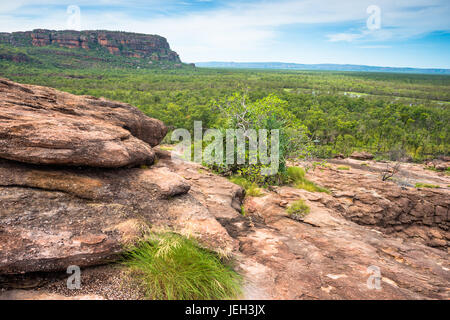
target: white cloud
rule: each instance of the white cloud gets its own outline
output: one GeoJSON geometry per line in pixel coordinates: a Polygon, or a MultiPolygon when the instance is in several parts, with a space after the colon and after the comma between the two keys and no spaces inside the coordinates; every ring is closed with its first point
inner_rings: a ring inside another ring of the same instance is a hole
{"type": "MultiPolygon", "coordinates": [[[[368,6],[373,4],[374,0],[352,0],[346,1],[324,0],[300,0],[264,1],[247,3],[229,2],[220,8],[195,12],[180,12],[163,16],[156,14],[168,6],[168,2],[160,0],[148,1],[133,0],[129,1],[107,0],[99,1],[41,0],[38,5],[61,4],[78,4],[81,8],[83,29],[104,29],[130,31],[163,35],[168,39],[173,49],[180,53],[183,59],[187,61],[218,60],[267,60],[278,45],[282,27],[295,25],[301,34],[302,26],[319,25],[326,28],[322,38],[315,41],[345,42],[361,44],[372,41],[389,41],[414,37],[438,30],[450,31],[450,4],[448,0],[377,0],[375,4],[381,8],[381,30],[368,31],[365,25],[368,15],[366,11],[368,6]],[[104,10],[93,12],[82,8],[105,4],[104,10]],[[121,5],[131,10],[135,8],[138,15],[128,14],[116,8],[121,5]],[[332,32],[332,26],[340,27],[336,32],[332,32]],[[344,31],[343,26],[353,26],[344,31]],[[148,17],[143,18],[143,13],[148,13],[148,17]]],[[[21,15],[28,6],[37,2],[28,0],[19,0],[0,4],[0,31],[28,30],[39,27],[54,29],[65,29],[67,17],[65,10],[42,16],[35,12],[25,16],[21,15]]],[[[169,1],[170,5],[176,5],[176,1],[169,1]]],[[[284,48],[278,48],[279,53],[284,48]]]]}
{"type": "Polygon", "coordinates": [[[391,46],[387,45],[367,45],[363,46],[358,46],[358,48],[367,49],[384,49],[391,48],[391,46]]]}
{"type": "Polygon", "coordinates": [[[336,34],[332,34],[328,35],[327,36],[331,42],[339,42],[337,41],[351,42],[362,37],[363,36],[362,34],[348,33],[340,33],[336,34]]]}

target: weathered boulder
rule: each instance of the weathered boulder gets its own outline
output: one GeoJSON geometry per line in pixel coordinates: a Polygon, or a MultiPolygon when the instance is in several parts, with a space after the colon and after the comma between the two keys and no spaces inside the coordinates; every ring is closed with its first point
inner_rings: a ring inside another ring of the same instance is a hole
{"type": "Polygon", "coordinates": [[[372,154],[364,151],[360,152],[354,151],[350,156],[350,158],[360,160],[371,160],[375,157],[372,154]]]}
{"type": "Polygon", "coordinates": [[[0,158],[35,164],[105,167],[111,168],[153,163],[155,156],[151,147],[156,146],[166,135],[167,129],[161,121],[147,117],[138,109],[127,104],[109,101],[86,96],[78,96],[58,91],[50,88],[19,84],[0,78],[0,158]]]}
{"type": "Polygon", "coordinates": [[[343,154],[339,153],[335,155],[332,157],[335,159],[345,159],[345,156],[343,154]]]}
{"type": "MultiPolygon", "coordinates": [[[[450,161],[445,161],[441,159],[436,159],[427,163],[426,162],[426,166],[431,169],[433,169],[437,171],[447,171],[450,166],[450,161]]],[[[444,160],[447,157],[443,157],[444,160]]]]}

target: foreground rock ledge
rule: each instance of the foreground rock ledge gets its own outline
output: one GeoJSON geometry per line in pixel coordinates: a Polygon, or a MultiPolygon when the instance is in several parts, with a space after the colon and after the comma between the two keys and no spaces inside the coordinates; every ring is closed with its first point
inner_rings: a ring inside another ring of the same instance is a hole
{"type": "Polygon", "coordinates": [[[114,260],[126,247],[141,238],[150,230],[174,230],[183,234],[189,234],[200,239],[206,247],[228,254],[234,250],[234,242],[205,206],[188,193],[190,186],[183,177],[163,167],[152,167],[148,169],[128,168],[118,169],[75,168],[57,168],[31,165],[0,159],[0,274],[16,274],[29,272],[65,270],[71,264],[83,267],[97,265],[114,260]]]}
{"type": "MultiPolygon", "coordinates": [[[[212,248],[219,249],[232,248],[238,272],[244,276],[244,299],[450,299],[450,268],[448,252],[425,245],[415,239],[405,239],[395,234],[387,234],[370,226],[362,226],[348,218],[339,210],[323,201],[328,199],[336,202],[342,198],[288,187],[276,187],[273,191],[265,190],[263,197],[248,197],[244,204],[246,215],[241,215],[236,209],[240,208],[243,195],[242,189],[219,176],[212,174],[197,164],[172,162],[168,153],[156,149],[159,160],[151,169],[120,169],[119,176],[128,171],[123,181],[131,181],[142,187],[146,185],[143,181],[137,182],[135,178],[143,175],[147,178],[159,176],[151,185],[157,190],[155,208],[165,202],[167,206],[146,215],[160,222],[175,221],[173,225],[195,231],[212,248]],[[299,199],[304,199],[312,210],[303,222],[289,219],[284,207],[299,199]],[[189,193],[162,199],[165,191],[180,189],[166,183],[176,176],[180,184],[190,183],[189,193]],[[379,267],[381,274],[381,289],[371,289],[366,284],[371,275],[370,266],[379,267]]],[[[77,299],[81,296],[95,294],[110,300],[127,298],[128,291],[118,288],[114,290],[103,290],[114,284],[114,277],[110,269],[99,270],[95,267],[83,270],[82,290],[67,290],[66,278],[43,286],[38,291],[50,294],[60,294],[77,299]],[[96,272],[96,277],[85,276],[96,272]]],[[[4,299],[26,299],[30,292],[21,292],[5,292],[4,299]]],[[[127,230],[122,223],[109,222],[108,213],[99,217],[96,222],[123,226],[120,230],[127,230]]],[[[84,243],[80,247],[95,248],[95,244],[84,243]]],[[[114,203],[124,203],[127,193],[114,203]]],[[[141,198],[129,204],[140,205],[141,198]]],[[[323,180],[326,173],[331,174],[330,170],[323,170],[323,180]]],[[[149,205],[152,201],[148,198],[144,204],[149,205]]],[[[68,227],[73,233],[77,228],[68,227]]],[[[99,203],[98,197],[91,202],[99,203]]],[[[107,189],[116,184],[108,184],[107,189]]],[[[130,186],[125,191],[130,194],[130,186]]],[[[27,185],[33,185],[28,179],[27,185]]]]}
{"type": "Polygon", "coordinates": [[[136,108],[126,104],[85,96],[78,96],[58,91],[54,89],[45,87],[18,84],[8,80],[0,78],[0,158],[35,164],[84,166],[113,168],[143,164],[152,164],[155,156],[152,147],[157,146],[167,133],[167,129],[161,121],[146,116],[136,108]]]}

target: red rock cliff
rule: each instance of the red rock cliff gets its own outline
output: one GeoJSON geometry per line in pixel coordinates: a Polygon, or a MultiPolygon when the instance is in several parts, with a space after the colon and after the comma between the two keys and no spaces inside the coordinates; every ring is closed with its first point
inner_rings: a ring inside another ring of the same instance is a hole
{"type": "Polygon", "coordinates": [[[62,47],[71,48],[82,48],[88,50],[97,49],[101,47],[105,48],[112,54],[140,58],[150,58],[154,60],[180,62],[180,58],[176,52],[172,51],[166,39],[160,36],[122,32],[106,31],[56,31],[40,29],[26,32],[0,33],[0,43],[7,43],[17,46],[24,46],[28,45],[37,46],[45,46],[57,44],[62,47]]]}

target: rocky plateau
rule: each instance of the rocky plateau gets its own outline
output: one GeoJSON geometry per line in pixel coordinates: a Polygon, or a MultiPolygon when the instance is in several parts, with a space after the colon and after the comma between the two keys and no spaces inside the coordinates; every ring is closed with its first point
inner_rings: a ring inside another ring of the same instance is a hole
{"type": "Polygon", "coordinates": [[[169,230],[197,237],[201,244],[235,261],[235,268],[244,278],[243,299],[450,299],[449,227],[450,177],[444,172],[427,170],[424,165],[402,163],[396,178],[383,182],[380,176],[389,164],[372,160],[365,155],[357,155],[350,159],[336,159],[308,171],[307,178],[328,189],[330,193],[311,192],[289,186],[271,187],[259,197],[246,196],[241,187],[195,163],[174,161],[170,152],[159,146],[168,129],[158,120],[149,118],[130,105],[84,96],[75,96],[48,88],[19,84],[0,78],[0,299],[138,299],[141,294],[121,283],[126,276],[113,263],[128,245],[140,239],[149,231],[169,230]],[[82,266],[82,286],[80,290],[67,290],[65,269],[70,265],[82,266]],[[309,214],[299,221],[290,218],[285,209],[300,198],[311,208],[309,214]],[[374,269],[379,270],[381,283],[378,289],[368,285],[374,269]],[[416,188],[415,183],[433,183],[441,188],[416,188]],[[339,170],[344,164],[349,170],[339,170]]]}

